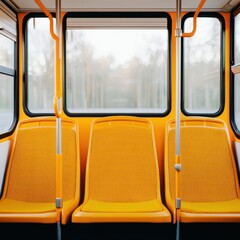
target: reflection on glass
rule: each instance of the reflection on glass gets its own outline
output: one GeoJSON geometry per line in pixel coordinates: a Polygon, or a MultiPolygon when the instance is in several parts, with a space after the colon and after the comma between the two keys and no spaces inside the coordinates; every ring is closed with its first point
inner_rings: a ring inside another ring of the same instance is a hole
{"type": "Polygon", "coordinates": [[[1,83],[0,92],[0,100],[1,98],[0,105],[0,134],[1,134],[8,131],[10,129],[13,122],[14,116],[14,79],[13,77],[1,74],[0,75],[0,85],[1,83]]]}
{"type": "Polygon", "coordinates": [[[67,108],[69,112],[85,113],[106,112],[127,112],[162,113],[167,110],[168,67],[168,31],[165,29],[76,29],[72,30],[67,30],[66,47],[66,66],[67,108]]]}
{"type": "Polygon", "coordinates": [[[28,22],[28,47],[28,87],[28,108],[30,112],[35,113],[49,113],[53,112],[54,83],[54,42],[51,37],[49,31],[49,22],[48,18],[31,18],[28,22]]]}
{"type": "Polygon", "coordinates": [[[234,26],[235,24],[234,31],[235,37],[234,41],[235,45],[234,52],[235,64],[239,64],[240,62],[240,14],[238,14],[235,18],[235,22],[234,26]]]}
{"type": "Polygon", "coordinates": [[[0,34],[0,65],[6,67],[13,69],[14,69],[14,41],[0,34]]]}
{"type": "MultiPolygon", "coordinates": [[[[197,19],[197,31],[193,37],[184,39],[184,109],[189,113],[198,113],[202,114],[207,113],[216,113],[220,108],[220,93],[221,63],[220,56],[221,58],[220,49],[221,39],[220,35],[221,31],[221,25],[219,20],[215,18],[200,18],[197,19]]],[[[191,32],[193,19],[188,17],[184,24],[184,32],[191,32]]]]}
{"type": "Polygon", "coordinates": [[[234,76],[234,112],[235,122],[238,129],[240,132],[240,74],[238,74],[234,76]]]}

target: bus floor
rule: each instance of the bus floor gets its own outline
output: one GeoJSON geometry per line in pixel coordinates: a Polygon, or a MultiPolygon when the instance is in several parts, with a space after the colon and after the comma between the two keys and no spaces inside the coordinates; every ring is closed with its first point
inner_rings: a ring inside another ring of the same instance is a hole
{"type": "MultiPolygon", "coordinates": [[[[62,240],[93,240],[97,239],[112,240],[153,240],[157,239],[162,240],[175,240],[176,232],[176,225],[169,223],[102,223],[80,224],[74,224],[70,222],[63,226],[62,227],[62,240]]],[[[223,240],[240,239],[240,235],[239,231],[240,227],[240,223],[181,223],[181,240],[210,240],[217,239],[223,240]]],[[[14,239],[33,240],[56,240],[56,225],[54,224],[8,223],[0,223],[0,239],[5,239],[10,240],[14,239]]]]}

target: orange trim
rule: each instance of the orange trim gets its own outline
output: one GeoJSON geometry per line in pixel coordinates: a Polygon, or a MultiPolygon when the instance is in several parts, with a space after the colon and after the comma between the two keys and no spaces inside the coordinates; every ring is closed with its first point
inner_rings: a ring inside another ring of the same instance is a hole
{"type": "Polygon", "coordinates": [[[193,28],[192,32],[186,33],[182,33],[182,37],[191,37],[195,34],[197,26],[197,18],[199,14],[199,13],[206,1],[207,0],[201,0],[201,1],[194,15],[193,20],[193,28]]]}

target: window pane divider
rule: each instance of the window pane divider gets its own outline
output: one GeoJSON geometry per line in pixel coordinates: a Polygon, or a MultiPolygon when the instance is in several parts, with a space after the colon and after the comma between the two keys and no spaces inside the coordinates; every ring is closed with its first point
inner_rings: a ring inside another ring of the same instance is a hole
{"type": "Polygon", "coordinates": [[[5,67],[0,65],[0,73],[3,74],[10,76],[14,76],[13,77],[15,76],[15,70],[10,68],[5,67]]]}

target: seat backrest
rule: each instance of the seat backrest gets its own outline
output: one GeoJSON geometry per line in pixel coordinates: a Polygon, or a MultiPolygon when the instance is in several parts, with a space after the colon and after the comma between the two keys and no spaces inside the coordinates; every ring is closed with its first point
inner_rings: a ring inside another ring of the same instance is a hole
{"type": "MultiPolygon", "coordinates": [[[[181,178],[181,197],[183,201],[197,202],[212,201],[224,201],[238,198],[238,183],[234,158],[229,138],[227,127],[224,122],[216,119],[198,118],[191,118],[187,119],[182,119],[180,124],[181,148],[181,161],[182,165],[181,178]]],[[[165,163],[167,190],[168,197],[175,199],[175,171],[174,167],[175,161],[175,121],[173,120],[167,124],[166,132],[165,151],[165,163]]]]}
{"type": "MultiPolygon", "coordinates": [[[[8,166],[7,176],[5,182],[3,198],[7,198],[21,201],[32,202],[55,202],[56,186],[56,129],[55,118],[37,118],[30,120],[25,120],[19,123],[16,133],[8,166]]],[[[68,120],[62,120],[62,148],[63,170],[63,200],[73,199],[77,193],[79,195],[79,156],[77,142],[77,126],[75,122],[68,120]]]]}
{"type": "Polygon", "coordinates": [[[86,176],[85,199],[92,199],[100,201],[115,202],[133,202],[150,200],[160,198],[160,190],[158,164],[153,132],[153,128],[151,122],[145,119],[133,117],[106,117],[94,121],[92,125],[91,130],[86,176]]]}

